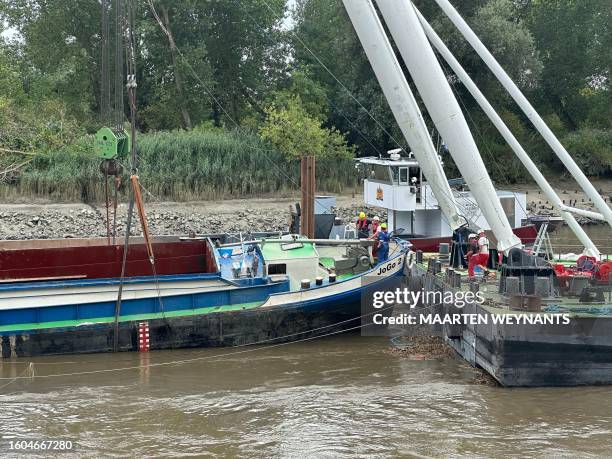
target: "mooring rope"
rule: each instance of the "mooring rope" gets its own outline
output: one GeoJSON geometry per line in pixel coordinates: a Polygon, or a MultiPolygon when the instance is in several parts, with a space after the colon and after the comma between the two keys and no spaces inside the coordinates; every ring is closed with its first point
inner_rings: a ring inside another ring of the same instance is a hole
{"type": "MultiPolygon", "coordinates": [[[[297,343],[310,341],[340,334],[355,330],[362,329],[374,325],[373,322],[314,336],[306,337],[301,339],[258,347],[253,347],[270,341],[274,341],[288,338],[297,335],[308,333],[321,329],[327,328],[351,321],[357,320],[363,317],[374,314],[370,313],[342,321],[329,325],[305,331],[274,338],[263,340],[257,342],[233,346],[235,348],[249,347],[251,348],[238,351],[227,352],[210,356],[203,356],[186,359],[176,360],[147,364],[146,368],[186,364],[201,361],[206,361],[217,360],[232,356],[274,348],[297,343]]],[[[34,363],[30,361],[29,368],[31,372],[28,376],[20,375],[12,378],[6,377],[0,377],[0,380],[11,380],[7,385],[12,383],[18,380],[42,378],[46,379],[64,377],[77,376],[135,370],[144,368],[142,365],[134,366],[120,367],[86,371],[65,373],[55,373],[44,375],[34,374],[34,363]]],[[[436,305],[429,305],[424,307],[411,309],[414,312],[430,309],[436,305]]],[[[81,365],[88,362],[82,362],[74,361],[72,362],[63,362],[63,364],[77,364],[81,365]]],[[[396,306],[394,305],[376,310],[380,312],[391,309],[396,306]]],[[[54,362],[48,364],[59,364],[62,362],[54,362]]]]}

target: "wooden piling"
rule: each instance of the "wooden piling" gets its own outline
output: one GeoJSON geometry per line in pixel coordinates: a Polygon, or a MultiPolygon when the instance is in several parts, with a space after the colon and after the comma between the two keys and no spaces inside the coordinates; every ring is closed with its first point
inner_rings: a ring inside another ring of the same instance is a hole
{"type": "Polygon", "coordinates": [[[302,195],[301,202],[301,234],[313,239],[315,235],[314,213],[316,188],[315,173],[315,156],[306,156],[302,157],[301,168],[301,191],[302,195]]]}

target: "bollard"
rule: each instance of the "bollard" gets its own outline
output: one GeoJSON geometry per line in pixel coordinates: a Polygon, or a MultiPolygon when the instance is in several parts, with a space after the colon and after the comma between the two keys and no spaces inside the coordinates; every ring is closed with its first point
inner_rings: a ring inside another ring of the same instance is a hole
{"type": "Polygon", "coordinates": [[[436,259],[433,266],[434,274],[437,274],[441,272],[442,268],[442,264],[440,261],[436,259]]]}
{"type": "Polygon", "coordinates": [[[505,294],[508,295],[519,295],[520,293],[520,277],[508,276],[505,280],[505,294]]]}
{"type": "Polygon", "coordinates": [[[536,277],[535,282],[535,295],[542,297],[550,297],[550,281],[549,277],[536,277]]]}
{"type": "Polygon", "coordinates": [[[301,282],[301,289],[306,289],[310,288],[310,279],[302,279],[301,282]]]}
{"type": "Polygon", "coordinates": [[[450,268],[445,271],[445,282],[451,286],[449,287],[455,287],[454,282],[454,270],[451,268],[450,268]]]}
{"type": "Polygon", "coordinates": [[[421,250],[417,250],[416,253],[416,262],[417,264],[421,264],[423,261],[423,251],[421,250]]]}
{"type": "Polygon", "coordinates": [[[336,274],[334,273],[330,273],[329,276],[329,282],[332,283],[336,281],[336,274]]]}
{"type": "Polygon", "coordinates": [[[445,263],[448,263],[450,259],[450,244],[448,243],[440,243],[439,246],[439,260],[445,263]]]}
{"type": "Polygon", "coordinates": [[[319,276],[318,275],[315,279],[315,282],[317,286],[321,286],[323,283],[323,277],[319,276]]]}

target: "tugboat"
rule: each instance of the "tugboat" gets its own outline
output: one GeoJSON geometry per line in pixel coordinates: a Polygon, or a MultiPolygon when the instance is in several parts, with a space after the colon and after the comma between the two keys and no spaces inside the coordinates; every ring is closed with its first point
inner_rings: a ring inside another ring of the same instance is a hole
{"type": "MultiPolygon", "coordinates": [[[[365,204],[386,209],[390,228],[403,239],[408,240],[413,246],[413,250],[420,250],[424,252],[438,252],[441,243],[450,244],[454,232],[440,207],[439,202],[413,153],[403,154],[403,150],[397,149],[388,151],[389,158],[367,157],[355,159],[363,180],[363,191],[365,204]]],[[[495,191],[514,234],[520,238],[523,244],[533,244],[537,235],[537,227],[531,224],[522,227],[522,221],[527,218],[525,193],[502,190],[495,191]]],[[[475,229],[479,228],[491,230],[468,186],[463,179],[448,180],[451,191],[465,221],[465,225],[475,229]]]]}

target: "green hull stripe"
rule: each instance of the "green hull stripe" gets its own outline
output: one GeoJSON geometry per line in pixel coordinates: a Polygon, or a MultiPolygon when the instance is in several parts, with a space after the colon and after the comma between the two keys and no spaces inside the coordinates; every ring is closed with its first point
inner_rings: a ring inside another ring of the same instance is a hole
{"type": "MultiPolygon", "coordinates": [[[[155,313],[128,315],[120,316],[120,322],[125,322],[146,320],[175,317],[183,317],[221,312],[236,311],[246,309],[251,309],[259,306],[264,303],[262,301],[220,306],[181,310],[170,311],[163,313],[155,313]]],[[[103,317],[97,318],[49,322],[29,323],[8,325],[0,326],[0,332],[9,332],[25,330],[33,330],[57,328],[75,327],[84,325],[114,323],[114,317],[103,317]]]]}

